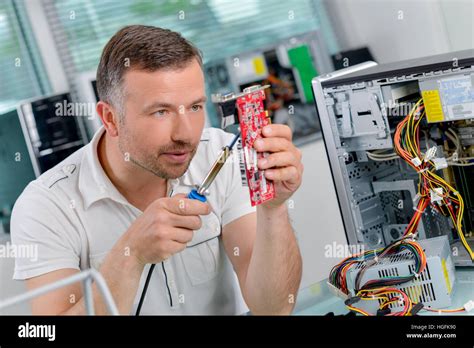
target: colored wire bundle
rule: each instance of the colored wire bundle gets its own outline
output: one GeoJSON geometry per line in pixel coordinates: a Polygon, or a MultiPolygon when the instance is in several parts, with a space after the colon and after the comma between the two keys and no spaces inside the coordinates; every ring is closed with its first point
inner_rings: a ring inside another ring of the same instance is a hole
{"type": "MultiPolygon", "coordinates": [[[[419,220],[421,215],[429,204],[444,216],[449,216],[459,236],[463,245],[469,254],[472,260],[474,260],[474,253],[471,249],[465,238],[462,226],[464,207],[464,203],[463,199],[457,190],[456,190],[442,178],[435,173],[436,166],[432,158],[428,156],[429,150],[424,154],[421,152],[419,139],[420,129],[420,123],[426,115],[422,98],[415,105],[410,112],[397,126],[394,136],[394,147],[399,156],[404,160],[417,172],[419,176],[417,198],[419,198],[415,214],[411,220],[419,220]]],[[[410,223],[404,234],[414,233],[414,230],[410,223]]]]}
{"type": "MultiPolygon", "coordinates": [[[[346,299],[346,305],[348,309],[363,315],[373,315],[353,305],[360,301],[378,300],[379,304],[378,315],[385,315],[400,316],[413,315],[423,308],[423,303],[414,303],[406,293],[395,286],[411,281],[420,276],[426,267],[426,256],[420,245],[415,240],[416,232],[423,214],[429,205],[445,216],[449,216],[455,227],[464,246],[474,261],[474,255],[465,238],[462,228],[462,220],[464,208],[464,203],[460,194],[442,178],[435,173],[437,168],[434,160],[434,154],[427,148],[426,153],[421,153],[420,142],[420,124],[426,115],[422,99],[420,99],[405,118],[398,124],[394,136],[395,153],[388,153],[366,152],[369,158],[376,161],[383,161],[401,158],[415,170],[419,176],[415,211],[401,238],[386,247],[367,251],[347,258],[332,268],[329,277],[329,282],[347,296],[350,296],[347,280],[347,273],[353,267],[360,268],[355,279],[354,290],[355,296],[346,299]],[[387,276],[360,284],[367,269],[377,264],[381,258],[403,253],[404,251],[414,259],[413,273],[407,276],[387,276]],[[398,303],[402,309],[397,312],[391,312],[390,307],[393,303],[398,303]]],[[[423,309],[431,311],[451,313],[464,311],[465,308],[450,309],[444,310],[428,308],[423,309]]],[[[453,131],[450,137],[456,143],[456,135],[453,131]]],[[[452,162],[452,156],[447,159],[452,162]]]]}
{"type": "Polygon", "coordinates": [[[364,262],[371,259],[375,258],[377,254],[381,254],[384,248],[367,251],[347,258],[338,264],[334,266],[330,272],[329,278],[329,282],[337,288],[341,290],[345,295],[349,294],[349,290],[347,284],[347,273],[351,267],[364,262]]]}
{"type": "Polygon", "coordinates": [[[365,263],[357,274],[355,281],[355,291],[364,290],[368,290],[381,287],[398,285],[412,280],[420,275],[426,267],[426,256],[419,244],[413,240],[406,238],[402,239],[387,246],[379,257],[381,258],[392,255],[398,254],[406,250],[411,253],[415,262],[414,273],[407,276],[397,276],[399,277],[392,276],[368,281],[361,286],[361,280],[367,268],[378,262],[377,258],[365,263]]]}
{"type": "Polygon", "coordinates": [[[397,285],[411,280],[423,272],[426,266],[426,258],[424,253],[419,244],[411,238],[413,236],[405,236],[384,248],[370,250],[347,258],[335,266],[331,270],[329,278],[330,283],[339,289],[345,294],[349,294],[347,279],[347,273],[351,267],[360,264],[360,270],[357,275],[355,282],[356,291],[361,290],[366,290],[383,286],[397,285]],[[412,254],[415,261],[414,274],[406,277],[386,277],[375,280],[371,280],[361,286],[360,283],[365,270],[375,264],[382,258],[403,252],[405,249],[412,254]]]}
{"type": "MultiPolygon", "coordinates": [[[[360,290],[356,295],[361,301],[373,301],[375,300],[379,302],[379,313],[382,313],[387,316],[406,316],[411,314],[414,304],[406,293],[396,288],[386,287],[382,288],[367,290],[360,290]],[[396,312],[392,312],[388,310],[391,304],[398,303],[404,308],[400,311],[396,312]]],[[[346,307],[354,312],[367,316],[373,316],[370,313],[354,306],[350,304],[346,307]]]]}

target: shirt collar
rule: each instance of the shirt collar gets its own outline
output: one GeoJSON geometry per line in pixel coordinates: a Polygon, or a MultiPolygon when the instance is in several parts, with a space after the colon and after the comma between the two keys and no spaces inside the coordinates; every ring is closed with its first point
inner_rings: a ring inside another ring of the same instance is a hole
{"type": "Polygon", "coordinates": [[[94,135],[92,140],[86,147],[81,163],[79,177],[79,189],[83,197],[85,209],[86,209],[93,203],[101,199],[109,198],[125,204],[129,204],[125,198],[116,188],[112,183],[104,171],[98,157],[98,144],[105,131],[104,127],[101,127],[94,135]]]}

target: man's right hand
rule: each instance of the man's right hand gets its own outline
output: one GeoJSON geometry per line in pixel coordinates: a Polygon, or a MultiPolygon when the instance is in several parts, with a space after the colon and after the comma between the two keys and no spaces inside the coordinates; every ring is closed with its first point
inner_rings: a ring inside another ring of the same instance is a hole
{"type": "Polygon", "coordinates": [[[150,263],[158,263],[181,251],[186,248],[187,243],[193,239],[193,231],[200,229],[202,224],[199,215],[208,215],[211,211],[210,206],[206,203],[195,200],[187,199],[185,194],[178,194],[172,197],[161,198],[153,202],[144,212],[140,217],[136,219],[126,232],[125,243],[121,246],[129,247],[131,255],[142,265],[150,263]]]}
{"type": "MultiPolygon", "coordinates": [[[[145,265],[149,263],[158,263],[183,250],[188,242],[193,238],[193,231],[201,228],[201,220],[199,215],[208,215],[211,210],[209,205],[196,200],[187,199],[183,193],[172,197],[158,199],[149,206],[140,217],[136,219],[107,255],[100,267],[100,271],[105,279],[116,302],[120,314],[129,314],[138,289],[138,285],[145,265]],[[127,248],[131,253],[126,252],[127,248]]],[[[47,315],[58,314],[86,314],[86,308],[80,283],[75,283],[32,300],[32,313],[37,314],[47,315]],[[80,299],[74,304],[70,303],[71,294],[76,299],[80,299]]],[[[78,273],[77,269],[68,268],[54,271],[27,280],[27,287],[31,290],[78,273]]],[[[101,314],[108,314],[107,309],[94,284],[93,288],[96,313],[101,314]]]]}

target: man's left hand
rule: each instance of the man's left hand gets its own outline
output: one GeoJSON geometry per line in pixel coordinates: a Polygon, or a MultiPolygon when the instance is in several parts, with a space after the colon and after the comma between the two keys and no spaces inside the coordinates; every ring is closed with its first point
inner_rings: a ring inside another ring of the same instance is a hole
{"type": "Polygon", "coordinates": [[[301,161],[302,155],[301,151],[292,144],[292,131],[288,126],[279,124],[266,125],[262,130],[263,137],[254,143],[254,148],[259,152],[270,152],[267,157],[258,161],[258,168],[265,171],[265,177],[274,182],[276,194],[274,199],[262,204],[267,207],[277,207],[282,205],[299,187],[302,181],[303,165],[301,161]]]}

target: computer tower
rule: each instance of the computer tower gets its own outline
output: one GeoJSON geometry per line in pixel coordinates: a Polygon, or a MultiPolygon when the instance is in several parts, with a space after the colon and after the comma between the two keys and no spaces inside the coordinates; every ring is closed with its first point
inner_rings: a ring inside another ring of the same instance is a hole
{"type": "MultiPolygon", "coordinates": [[[[370,249],[380,248],[390,244],[402,236],[416,208],[419,174],[399,157],[394,148],[394,135],[396,128],[417,101],[423,100],[427,117],[420,126],[420,146],[423,153],[430,151],[436,152],[439,159],[446,162],[436,173],[454,187],[464,199],[463,234],[470,247],[474,247],[474,162],[474,49],[380,65],[373,62],[367,62],[315,78],[312,83],[317,113],[319,118],[347,238],[349,244],[361,244],[370,249]]],[[[430,205],[423,214],[417,232],[419,240],[446,235],[449,240],[455,264],[459,266],[474,266],[472,260],[460,241],[460,237],[450,218],[441,214],[430,205]]]]}

